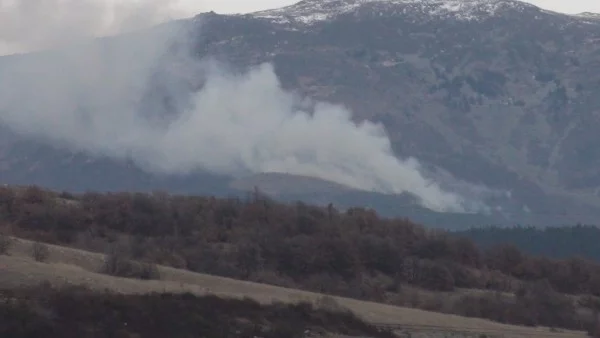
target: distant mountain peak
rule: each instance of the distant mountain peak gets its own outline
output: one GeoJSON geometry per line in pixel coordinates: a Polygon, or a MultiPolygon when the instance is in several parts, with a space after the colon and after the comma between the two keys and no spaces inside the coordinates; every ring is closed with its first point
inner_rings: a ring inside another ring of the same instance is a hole
{"type": "Polygon", "coordinates": [[[411,12],[429,15],[433,17],[452,17],[456,19],[467,21],[477,21],[488,17],[497,15],[506,10],[523,10],[537,7],[520,1],[510,0],[304,0],[290,6],[252,13],[254,17],[269,19],[274,22],[282,24],[298,24],[311,25],[319,22],[331,20],[338,16],[355,12],[364,7],[368,7],[382,15],[404,14],[411,12]]]}
{"type": "Polygon", "coordinates": [[[575,16],[587,18],[600,19],[600,13],[587,12],[583,12],[581,13],[575,14],[575,16]]]}

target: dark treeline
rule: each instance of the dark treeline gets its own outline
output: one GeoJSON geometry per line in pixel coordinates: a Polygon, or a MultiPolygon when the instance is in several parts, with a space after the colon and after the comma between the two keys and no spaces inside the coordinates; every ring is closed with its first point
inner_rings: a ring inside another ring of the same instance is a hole
{"type": "Polygon", "coordinates": [[[55,337],[68,338],[121,338],[142,337],[147,338],[182,337],[227,338],[231,337],[248,338],[258,337],[271,338],[292,338],[305,336],[306,331],[384,338],[395,337],[391,334],[379,331],[347,311],[336,311],[319,308],[307,303],[262,305],[252,300],[225,299],[214,296],[199,297],[189,294],[166,294],[126,295],[92,292],[83,288],[56,289],[43,285],[39,287],[18,290],[0,291],[0,337],[21,338],[55,337]]]}
{"type": "Polygon", "coordinates": [[[100,251],[105,251],[108,245],[125,247],[133,259],[145,260],[200,272],[356,298],[417,307],[519,324],[555,326],[580,329],[595,324],[596,296],[600,296],[600,264],[580,258],[560,260],[528,255],[510,244],[481,249],[471,240],[424,228],[405,219],[383,219],[373,211],[357,208],[341,212],[332,207],[312,207],[301,203],[291,204],[276,203],[258,193],[250,194],[246,200],[188,196],[174,196],[163,193],[146,194],[130,193],[87,193],[77,196],[66,193],[58,194],[35,187],[13,188],[0,188],[0,219],[8,233],[25,238],[100,251]],[[438,298],[426,305],[405,292],[415,288],[431,290],[440,294],[462,289],[479,289],[487,292],[460,293],[448,305],[438,298]],[[589,297],[569,297],[564,294],[585,295],[589,297]]]}
{"type": "Polygon", "coordinates": [[[490,248],[499,244],[508,243],[514,245],[524,252],[529,254],[559,259],[580,256],[600,262],[600,228],[595,226],[583,225],[575,226],[551,227],[544,228],[519,226],[505,228],[497,227],[475,228],[462,231],[452,232],[458,236],[469,238],[483,248],[490,248]]]}

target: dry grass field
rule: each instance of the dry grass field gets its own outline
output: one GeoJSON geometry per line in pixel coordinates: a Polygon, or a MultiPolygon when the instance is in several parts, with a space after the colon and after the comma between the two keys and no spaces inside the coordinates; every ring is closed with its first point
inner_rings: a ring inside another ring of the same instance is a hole
{"type": "MultiPolygon", "coordinates": [[[[34,285],[44,281],[57,285],[84,285],[99,290],[107,290],[124,293],[171,292],[190,292],[196,294],[212,294],[231,297],[248,297],[267,303],[274,301],[292,302],[305,301],[319,302],[326,298],[319,294],[201,274],[167,267],[159,267],[161,281],[146,281],[114,277],[97,273],[103,265],[104,255],[75,249],[50,245],[50,255],[45,263],[36,262],[31,256],[32,242],[16,238],[7,256],[0,256],[0,287],[13,287],[23,285],[34,285]]],[[[338,304],[349,309],[369,322],[402,326],[411,332],[411,337],[540,337],[586,337],[586,333],[564,330],[556,331],[545,328],[532,328],[500,324],[486,320],[443,314],[349,299],[334,297],[338,304]]]]}

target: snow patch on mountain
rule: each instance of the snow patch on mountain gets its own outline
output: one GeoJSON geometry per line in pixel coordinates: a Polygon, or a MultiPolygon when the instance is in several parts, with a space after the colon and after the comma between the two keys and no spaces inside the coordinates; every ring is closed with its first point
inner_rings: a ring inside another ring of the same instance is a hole
{"type": "Polygon", "coordinates": [[[527,8],[538,8],[532,5],[520,1],[510,0],[305,0],[296,4],[285,7],[252,13],[253,17],[268,19],[276,23],[285,24],[298,24],[311,25],[316,23],[333,19],[340,15],[349,14],[368,6],[380,16],[397,14],[418,13],[438,17],[450,17],[465,21],[476,21],[497,15],[507,10],[517,10],[521,11],[527,8]]]}
{"type": "Polygon", "coordinates": [[[577,17],[592,19],[595,19],[600,20],[600,13],[584,12],[580,13],[574,15],[577,17]]]}

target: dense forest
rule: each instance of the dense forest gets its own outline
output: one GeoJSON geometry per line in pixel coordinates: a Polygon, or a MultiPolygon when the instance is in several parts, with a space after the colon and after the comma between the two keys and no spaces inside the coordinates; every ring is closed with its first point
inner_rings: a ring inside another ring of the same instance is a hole
{"type": "Polygon", "coordinates": [[[353,208],[341,213],[331,205],[323,208],[298,203],[280,204],[256,192],[244,199],[170,195],[165,193],[86,193],[79,195],[52,192],[35,187],[0,187],[0,220],[4,234],[103,252],[116,247],[133,259],[188,269],[193,271],[405,306],[411,306],[517,324],[553,326],[578,329],[596,327],[600,305],[600,263],[581,258],[553,259],[528,255],[513,245],[497,245],[482,250],[473,241],[437,230],[429,230],[406,219],[384,219],[371,210],[353,208]],[[411,290],[416,289],[434,292],[436,297],[419,300],[411,290]],[[483,292],[460,292],[466,289],[478,289],[483,292]]]}
{"type": "Polygon", "coordinates": [[[490,248],[496,245],[504,243],[509,243],[514,245],[524,252],[528,254],[560,259],[578,256],[600,261],[600,228],[595,226],[583,225],[575,226],[553,227],[542,228],[519,226],[507,228],[496,227],[474,228],[462,231],[453,232],[456,236],[469,238],[482,248],[490,248]]]}
{"type": "Polygon", "coordinates": [[[395,337],[390,333],[382,332],[346,311],[336,311],[303,303],[293,305],[279,304],[262,305],[250,299],[226,299],[213,296],[198,297],[190,294],[168,294],[124,295],[93,292],[84,288],[76,287],[56,289],[48,285],[42,285],[38,287],[0,292],[0,337],[21,338],[55,337],[68,338],[129,338],[133,337],[156,338],[170,337],[175,338],[201,337],[206,338],[253,338],[257,337],[272,338],[288,338],[305,337],[307,332],[340,334],[378,338],[395,337]]]}

